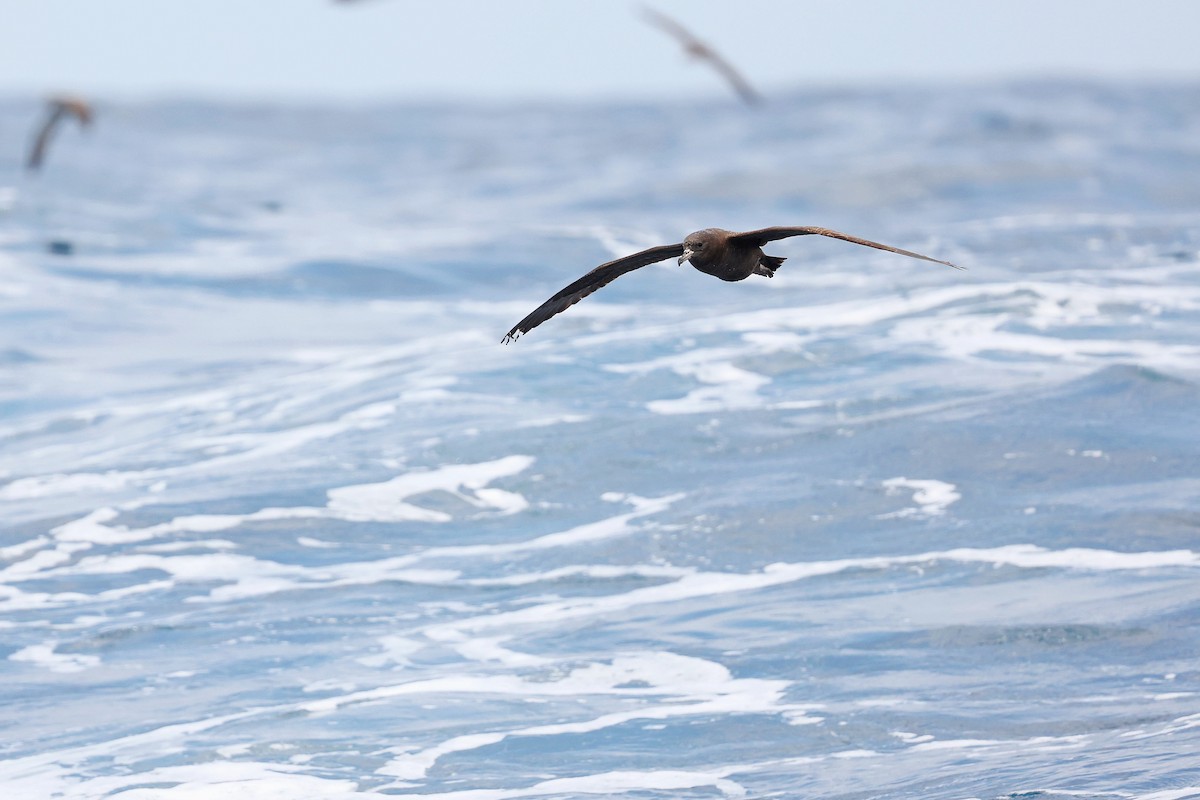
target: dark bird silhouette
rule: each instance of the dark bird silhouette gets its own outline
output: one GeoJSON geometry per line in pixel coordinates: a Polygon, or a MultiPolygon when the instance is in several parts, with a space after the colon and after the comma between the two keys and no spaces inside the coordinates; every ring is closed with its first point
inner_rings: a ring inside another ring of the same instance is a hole
{"type": "Polygon", "coordinates": [[[707,61],[732,87],[746,104],[754,105],[762,102],[761,97],[732,65],[707,44],[696,37],[680,23],[660,12],[648,7],[643,7],[643,14],[649,23],[659,28],[680,42],[687,54],[696,59],[707,61]]]}
{"type": "Polygon", "coordinates": [[[82,127],[89,127],[93,118],[93,113],[89,104],[80,98],[70,97],[53,97],[48,100],[48,114],[37,134],[27,160],[26,166],[28,170],[38,170],[44,159],[48,145],[56,130],[67,116],[73,116],[82,127]]]}
{"type": "Polygon", "coordinates": [[[802,226],[798,227],[771,227],[753,231],[737,233],[715,228],[706,229],[689,234],[682,243],[658,246],[602,264],[558,292],[514,326],[501,341],[506,344],[566,309],[622,275],[642,267],[671,258],[677,258],[678,265],[688,262],[699,271],[730,282],[743,280],[754,274],[771,278],[786,258],[765,255],[761,247],[768,242],[801,235],[821,235],[963,270],[953,263],[821,227],[802,226]]]}

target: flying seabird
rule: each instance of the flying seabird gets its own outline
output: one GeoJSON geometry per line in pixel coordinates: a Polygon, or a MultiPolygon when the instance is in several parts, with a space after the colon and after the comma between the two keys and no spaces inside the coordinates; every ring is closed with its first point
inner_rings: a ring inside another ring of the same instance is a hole
{"type": "Polygon", "coordinates": [[[59,125],[66,116],[74,116],[82,127],[90,126],[93,116],[92,109],[88,103],[80,98],[60,96],[48,99],[48,114],[37,134],[25,165],[28,170],[36,170],[40,168],[50,140],[59,125]]]}
{"type": "Polygon", "coordinates": [[[660,12],[648,7],[643,7],[643,14],[647,20],[679,41],[687,54],[697,59],[708,61],[730,84],[745,103],[753,105],[761,102],[762,98],[734,68],[710,46],[696,37],[680,23],[660,12]]]}
{"type": "Polygon", "coordinates": [[[689,234],[682,243],[657,246],[602,264],[555,294],[514,326],[501,340],[506,344],[536,327],[622,275],[642,267],[671,258],[676,258],[679,265],[689,261],[696,270],[730,282],[743,280],[754,274],[771,278],[786,258],[766,255],[761,248],[768,242],[801,235],[821,235],[959,269],[964,269],[952,263],[825,228],[812,226],[790,227],[778,226],[740,233],[714,228],[709,228],[689,234]]]}

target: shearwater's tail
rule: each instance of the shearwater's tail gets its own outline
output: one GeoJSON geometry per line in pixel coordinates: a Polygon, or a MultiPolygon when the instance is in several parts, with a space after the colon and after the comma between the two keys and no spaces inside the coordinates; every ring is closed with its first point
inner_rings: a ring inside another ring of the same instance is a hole
{"type": "Polygon", "coordinates": [[[775,272],[787,258],[765,255],[764,254],[755,270],[756,274],[764,275],[769,278],[774,276],[775,272]]]}

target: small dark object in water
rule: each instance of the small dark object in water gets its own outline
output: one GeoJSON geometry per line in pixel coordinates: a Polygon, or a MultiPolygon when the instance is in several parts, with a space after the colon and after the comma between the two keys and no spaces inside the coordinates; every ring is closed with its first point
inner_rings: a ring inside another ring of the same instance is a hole
{"type": "Polygon", "coordinates": [[[681,24],[664,14],[648,7],[643,7],[643,14],[648,21],[679,41],[688,55],[699,60],[707,61],[731,86],[746,104],[753,105],[763,102],[761,96],[757,93],[734,67],[707,44],[700,40],[681,24]]]}
{"type": "Polygon", "coordinates": [[[46,248],[49,253],[66,256],[74,254],[74,244],[67,240],[52,240],[47,243],[46,248]]]}
{"type": "Polygon", "coordinates": [[[93,112],[90,105],[82,99],[73,97],[53,97],[48,100],[49,113],[39,129],[25,165],[28,170],[38,170],[43,162],[48,145],[54,133],[66,116],[73,116],[83,128],[92,124],[93,112]]]}
{"type": "Polygon", "coordinates": [[[506,344],[626,273],[669,258],[677,258],[680,265],[687,261],[697,270],[730,282],[742,280],[754,274],[772,277],[785,258],[763,254],[761,247],[768,242],[801,235],[820,235],[961,269],[955,264],[821,227],[804,226],[800,227],[771,227],[753,231],[737,233],[721,229],[709,228],[689,234],[682,243],[654,247],[601,265],[561,290],[523,319],[506,334],[502,341],[506,344]]]}

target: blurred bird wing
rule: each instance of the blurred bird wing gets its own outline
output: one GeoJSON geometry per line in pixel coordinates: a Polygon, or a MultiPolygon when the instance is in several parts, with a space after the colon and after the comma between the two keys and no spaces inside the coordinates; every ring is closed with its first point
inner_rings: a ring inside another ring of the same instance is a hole
{"type": "Polygon", "coordinates": [[[503,341],[507,343],[556,315],[622,275],[637,269],[666,259],[681,256],[684,251],[683,243],[655,247],[608,262],[597,267],[561,290],[524,318],[505,335],[503,341]]]}
{"type": "Polygon", "coordinates": [[[642,10],[645,17],[648,21],[666,32],[678,40],[686,47],[705,46],[689,30],[672,18],[648,6],[644,6],[642,10]]]}
{"type": "Polygon", "coordinates": [[[732,65],[708,45],[700,40],[689,30],[672,18],[650,7],[643,7],[643,13],[647,20],[678,40],[689,53],[706,60],[725,78],[744,101],[749,104],[761,102],[761,97],[732,65]]]}
{"type": "Polygon", "coordinates": [[[809,235],[819,235],[837,239],[926,261],[943,264],[958,269],[964,268],[950,262],[934,258],[910,251],[854,236],[826,228],[812,226],[792,227],[778,226],[758,230],[734,234],[729,237],[731,242],[750,244],[760,247],[768,242],[796,236],[809,235]]]}
{"type": "Polygon", "coordinates": [[[725,79],[746,103],[752,105],[761,102],[761,97],[732,65],[712,49],[706,49],[704,56],[725,79]]]}
{"type": "Polygon", "coordinates": [[[50,140],[55,130],[60,123],[66,111],[62,106],[55,104],[38,131],[33,145],[29,153],[26,164],[27,169],[38,169],[42,163],[50,140]]]}

